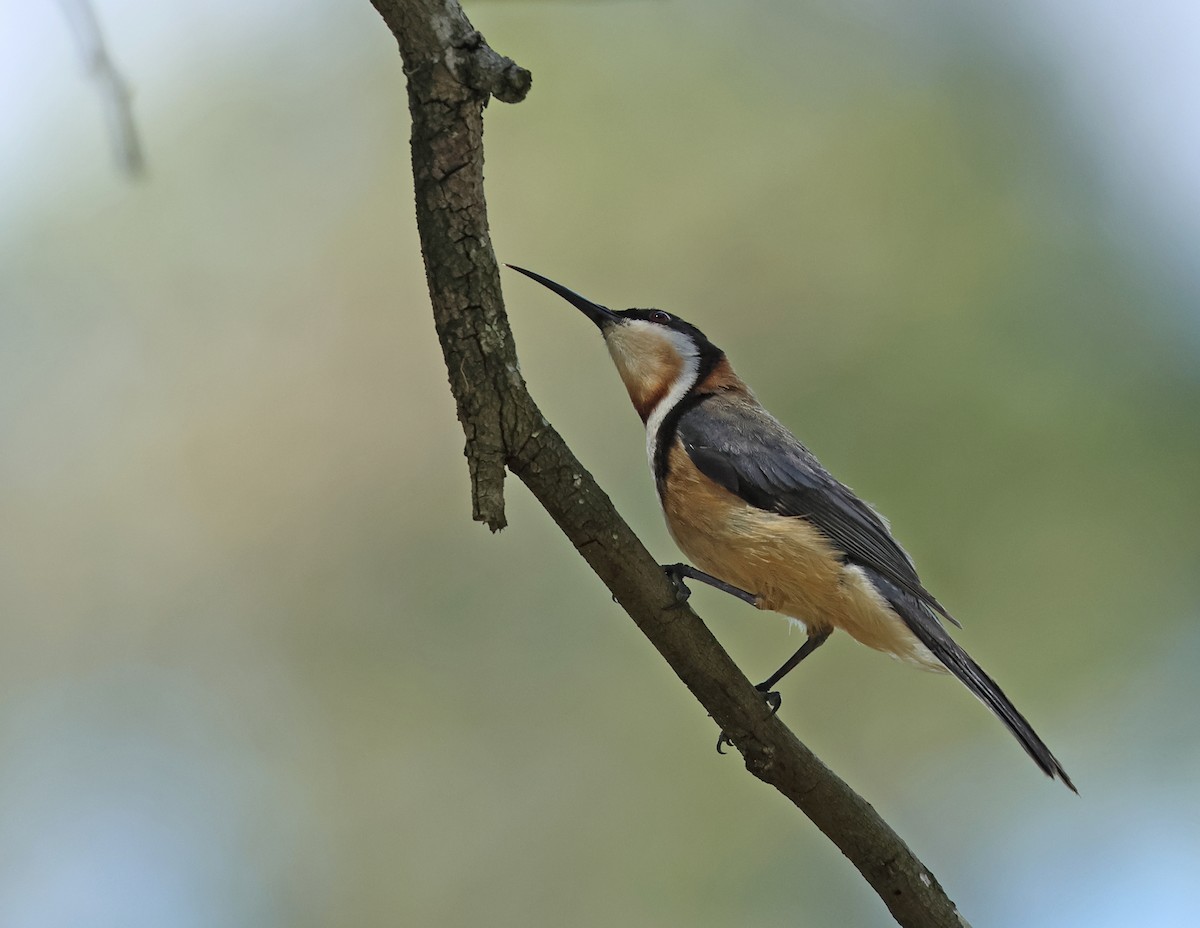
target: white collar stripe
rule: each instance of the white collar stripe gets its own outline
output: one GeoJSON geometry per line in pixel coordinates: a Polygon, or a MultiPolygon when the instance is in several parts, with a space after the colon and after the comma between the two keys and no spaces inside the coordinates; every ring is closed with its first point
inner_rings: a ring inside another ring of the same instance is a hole
{"type": "Polygon", "coordinates": [[[655,465],[655,459],[659,433],[666,417],[684,398],[695,384],[699,375],[699,357],[695,354],[684,355],[682,369],[668,391],[656,405],[646,421],[646,443],[648,460],[653,473],[655,465]]]}

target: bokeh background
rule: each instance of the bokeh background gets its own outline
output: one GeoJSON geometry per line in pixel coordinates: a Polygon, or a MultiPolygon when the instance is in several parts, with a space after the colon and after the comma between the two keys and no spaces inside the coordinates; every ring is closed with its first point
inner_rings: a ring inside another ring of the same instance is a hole
{"type": "MultiPolygon", "coordinates": [[[[412,212],[403,80],[393,40],[367,2],[98,3],[113,53],[133,86],[150,173],[132,184],[113,167],[99,104],[56,3],[0,6],[0,926],[114,926],[887,926],[890,918],[853,870],[808,822],[713,747],[716,730],[517,481],[510,481],[509,529],[495,537],[471,522],[462,446],[427,305],[412,212]]],[[[843,478],[887,513],[933,590],[965,623],[959,638],[1002,683],[1077,780],[1080,798],[1044,778],[966,690],[836,638],[784,686],[784,718],[899,829],[976,926],[1193,926],[1200,859],[1200,579],[1200,283],[1194,245],[1200,229],[1200,14],[1189,0],[1025,0],[1014,2],[474,3],[467,10],[494,46],[534,71],[528,101],[487,111],[488,190],[496,251],[611,305],[659,305],[701,325],[775,411],[843,478]]],[[[675,560],[646,472],[641,429],[592,327],[550,294],[510,274],[505,288],[525,375],[543,408],[662,561],[675,560]]],[[[797,647],[784,624],[701,588],[693,602],[753,679],[797,647]]]]}

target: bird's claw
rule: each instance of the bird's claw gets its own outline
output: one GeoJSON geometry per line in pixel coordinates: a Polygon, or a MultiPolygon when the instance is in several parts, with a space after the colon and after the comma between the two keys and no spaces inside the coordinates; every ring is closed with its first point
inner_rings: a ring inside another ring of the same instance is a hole
{"type": "Polygon", "coordinates": [[[768,691],[763,693],[770,712],[768,717],[775,715],[781,706],[782,702],[781,694],[777,691],[768,691]]]}
{"type": "MultiPolygon", "coordinates": [[[[778,711],[782,703],[782,699],[781,694],[777,691],[768,691],[764,690],[760,687],[755,687],[764,697],[767,706],[769,710],[767,718],[774,716],[778,711]]],[[[723,730],[719,735],[716,746],[717,752],[722,755],[725,754],[725,746],[735,746],[733,741],[723,730]]]]}
{"type": "Polygon", "coordinates": [[[675,589],[675,601],[666,608],[671,609],[678,609],[687,603],[691,595],[691,591],[684,581],[679,569],[683,565],[678,564],[663,565],[663,570],[675,589]]]}

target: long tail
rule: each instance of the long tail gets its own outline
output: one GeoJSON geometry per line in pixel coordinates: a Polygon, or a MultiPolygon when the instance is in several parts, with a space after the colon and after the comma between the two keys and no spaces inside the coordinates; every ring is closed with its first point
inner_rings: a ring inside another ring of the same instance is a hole
{"type": "Polygon", "coordinates": [[[946,667],[956,677],[1001,720],[1039,767],[1050,777],[1059,779],[1074,792],[1079,793],[1066,772],[1050,750],[995,682],[952,638],[929,609],[915,597],[873,572],[869,572],[870,579],[918,638],[946,667]]]}

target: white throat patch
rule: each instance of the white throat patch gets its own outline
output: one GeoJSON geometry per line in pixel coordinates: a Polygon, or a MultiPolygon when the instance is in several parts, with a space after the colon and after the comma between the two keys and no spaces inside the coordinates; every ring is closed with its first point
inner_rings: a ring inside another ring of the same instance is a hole
{"type": "Polygon", "coordinates": [[[689,336],[665,326],[632,318],[605,331],[606,344],[635,405],[644,418],[647,431],[647,452],[652,470],[658,434],[667,415],[684,397],[698,380],[700,363],[697,346],[689,336]]]}
{"type": "Polygon", "coordinates": [[[667,414],[680,402],[695,383],[699,372],[699,358],[694,355],[685,360],[683,370],[668,392],[658,404],[646,421],[647,437],[647,454],[650,467],[653,473],[659,431],[667,414]]]}
{"type": "Polygon", "coordinates": [[[660,430],[667,415],[685,396],[695,384],[699,375],[699,357],[690,339],[668,330],[681,350],[682,368],[664,396],[658,403],[646,420],[646,443],[648,463],[653,474],[655,464],[655,455],[660,430]],[[685,348],[687,353],[682,353],[685,348]]]}

